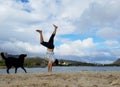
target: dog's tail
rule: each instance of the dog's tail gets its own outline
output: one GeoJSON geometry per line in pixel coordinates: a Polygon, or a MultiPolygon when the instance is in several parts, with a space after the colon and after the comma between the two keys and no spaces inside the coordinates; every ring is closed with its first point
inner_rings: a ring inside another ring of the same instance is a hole
{"type": "Polygon", "coordinates": [[[2,58],[6,60],[6,57],[4,52],[1,52],[1,54],[2,58]]]}

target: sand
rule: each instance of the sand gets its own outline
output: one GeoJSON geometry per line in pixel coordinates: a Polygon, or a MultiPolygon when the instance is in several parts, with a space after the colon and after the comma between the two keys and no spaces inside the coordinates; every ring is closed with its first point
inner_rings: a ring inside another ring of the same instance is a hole
{"type": "Polygon", "coordinates": [[[79,72],[57,72],[49,73],[45,72],[41,73],[42,72],[38,73],[21,73],[13,74],[15,73],[9,74],[0,74],[0,87],[120,87],[120,71],[103,71],[99,72],[95,71],[83,71],[79,72]]]}

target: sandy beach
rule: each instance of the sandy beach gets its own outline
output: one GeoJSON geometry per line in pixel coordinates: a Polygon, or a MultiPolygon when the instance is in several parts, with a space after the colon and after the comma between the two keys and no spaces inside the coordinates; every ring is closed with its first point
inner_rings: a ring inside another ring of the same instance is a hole
{"type": "Polygon", "coordinates": [[[23,73],[13,74],[15,73],[9,74],[0,74],[0,87],[120,87],[120,71],[103,71],[99,72],[95,71],[83,71],[79,72],[56,72],[50,73],[46,72],[40,73],[42,72],[38,73],[23,73]]]}

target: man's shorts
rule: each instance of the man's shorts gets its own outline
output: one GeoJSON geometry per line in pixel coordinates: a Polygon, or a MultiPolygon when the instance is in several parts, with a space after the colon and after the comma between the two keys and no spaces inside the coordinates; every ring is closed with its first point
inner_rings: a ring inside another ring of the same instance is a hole
{"type": "Polygon", "coordinates": [[[50,52],[48,51],[46,52],[48,60],[54,62],[55,61],[54,56],[54,52],[50,52]]]}

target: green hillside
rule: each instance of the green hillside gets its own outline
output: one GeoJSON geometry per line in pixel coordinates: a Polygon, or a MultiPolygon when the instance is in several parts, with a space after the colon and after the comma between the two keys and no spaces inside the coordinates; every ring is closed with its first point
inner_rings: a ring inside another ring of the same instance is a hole
{"type": "MultiPolygon", "coordinates": [[[[89,63],[77,61],[68,60],[58,59],[58,66],[114,66],[118,65],[116,66],[120,65],[119,59],[118,61],[117,59],[114,63],[110,64],[99,64],[89,63]]],[[[28,57],[26,58],[25,59],[24,63],[25,67],[31,68],[29,67],[43,67],[41,68],[47,67],[48,62],[47,58],[33,57],[28,57]]],[[[2,59],[0,59],[0,68],[4,68],[3,67],[5,68],[5,61],[2,59]]]]}

